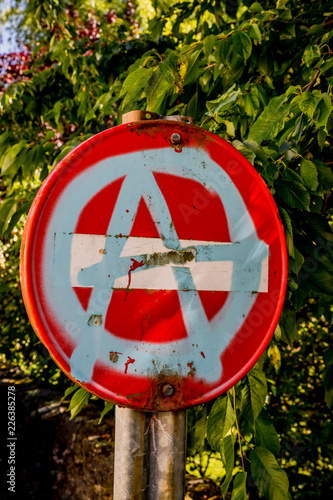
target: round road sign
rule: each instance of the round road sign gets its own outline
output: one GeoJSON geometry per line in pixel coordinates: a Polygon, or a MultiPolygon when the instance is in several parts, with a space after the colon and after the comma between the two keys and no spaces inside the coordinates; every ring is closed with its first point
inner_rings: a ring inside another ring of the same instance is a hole
{"type": "Polygon", "coordinates": [[[252,367],[269,342],[281,312],[286,287],[287,261],[283,228],[272,196],[261,178],[249,162],[229,144],[218,137],[192,125],[157,120],[126,124],[105,131],[84,142],[63,159],[44,182],[30,211],[24,233],[21,261],[21,278],[24,301],[33,327],[55,361],[70,378],[98,396],[135,409],[150,411],[176,410],[204,402],[216,397],[233,385],[252,367]]]}

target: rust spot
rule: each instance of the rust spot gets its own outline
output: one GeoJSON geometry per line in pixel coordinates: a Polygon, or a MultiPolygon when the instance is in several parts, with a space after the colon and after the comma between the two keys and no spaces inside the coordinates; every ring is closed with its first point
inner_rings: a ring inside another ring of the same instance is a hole
{"type": "Polygon", "coordinates": [[[174,250],[167,252],[158,253],[154,253],[147,257],[146,266],[161,266],[169,264],[184,264],[191,261],[195,260],[196,254],[195,249],[184,249],[178,251],[174,250]]]}
{"type": "Polygon", "coordinates": [[[194,377],[196,370],[196,368],[192,365],[194,364],[193,361],[188,363],[187,364],[187,365],[190,369],[189,373],[188,371],[188,376],[194,377]]]}
{"type": "Polygon", "coordinates": [[[107,253],[108,252],[104,249],[100,249],[99,251],[100,255],[101,253],[102,255],[107,253]]]}
{"type": "Polygon", "coordinates": [[[87,322],[88,326],[99,326],[103,323],[102,316],[103,315],[91,315],[87,322]]]}
{"type": "Polygon", "coordinates": [[[109,356],[110,361],[113,361],[111,362],[116,363],[119,359],[119,355],[122,355],[122,353],[118,352],[110,351],[109,356]]]}
{"type": "Polygon", "coordinates": [[[134,363],[135,361],[135,359],[134,359],[129,356],[128,355],[128,359],[125,364],[125,368],[124,373],[127,374],[128,368],[129,365],[134,363]]]}

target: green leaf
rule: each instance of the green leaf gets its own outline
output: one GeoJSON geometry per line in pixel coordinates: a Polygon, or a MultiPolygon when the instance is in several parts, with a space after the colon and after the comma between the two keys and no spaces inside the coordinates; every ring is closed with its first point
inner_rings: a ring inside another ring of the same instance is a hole
{"type": "Polygon", "coordinates": [[[26,145],[26,141],[25,140],[21,140],[18,144],[16,144],[8,149],[6,153],[3,155],[1,163],[2,163],[1,168],[1,173],[3,174],[8,173],[9,168],[12,166],[19,154],[26,145]]]}
{"type": "Polygon", "coordinates": [[[243,141],[244,146],[249,149],[253,151],[255,153],[257,160],[259,160],[264,166],[267,165],[268,160],[268,156],[266,152],[259,146],[257,142],[248,139],[248,140],[243,141]]]}
{"type": "Polygon", "coordinates": [[[260,413],[255,423],[255,442],[256,446],[261,446],[266,448],[270,451],[277,457],[279,456],[280,448],[280,443],[278,435],[267,411],[263,408],[260,413]]]}
{"type": "Polygon", "coordinates": [[[284,308],[282,314],[280,321],[280,326],[289,344],[294,340],[299,338],[299,336],[296,324],[296,313],[295,311],[290,309],[284,308]]]}
{"type": "Polygon", "coordinates": [[[32,201],[23,204],[19,209],[14,212],[9,221],[9,218],[8,220],[7,227],[4,231],[4,235],[5,239],[9,238],[11,232],[24,214],[25,216],[28,212],[32,203],[32,201]]]}
{"type": "Polygon", "coordinates": [[[84,123],[86,124],[91,120],[95,118],[96,118],[96,110],[94,106],[93,108],[91,108],[89,112],[85,115],[85,121],[84,123]]]}
{"type": "Polygon", "coordinates": [[[16,210],[17,206],[17,202],[15,198],[6,198],[0,205],[0,234],[4,234],[5,233],[7,229],[11,219],[16,210]]]}
{"type": "Polygon", "coordinates": [[[79,389],[79,386],[76,384],[74,384],[66,389],[64,394],[60,401],[60,402],[64,401],[67,397],[75,391],[79,389]]]}
{"type": "Polygon", "coordinates": [[[330,349],[325,352],[324,357],[325,367],[324,371],[322,375],[325,389],[325,401],[329,409],[332,407],[333,399],[333,349],[330,349]]]}
{"type": "Polygon", "coordinates": [[[283,333],[279,324],[276,327],[276,328],[274,332],[274,337],[278,342],[282,339],[282,335],[283,333]]]}
{"type": "Polygon", "coordinates": [[[209,443],[214,450],[220,451],[223,439],[231,428],[235,421],[236,416],[231,402],[229,397],[227,394],[220,397],[215,401],[211,410],[209,414],[207,425],[207,438],[209,443]]]}
{"type": "Polygon", "coordinates": [[[318,175],[320,183],[324,189],[330,191],[333,187],[333,173],[331,168],[329,167],[324,163],[318,160],[313,159],[313,164],[314,162],[316,166],[318,171],[318,175]]]}
{"type": "Polygon", "coordinates": [[[92,394],[85,389],[81,387],[75,393],[71,399],[69,406],[67,411],[70,411],[71,415],[70,419],[77,415],[88,402],[92,394]]]}
{"type": "Polygon", "coordinates": [[[328,272],[323,269],[319,269],[317,270],[313,270],[309,271],[308,276],[311,281],[323,292],[328,294],[333,295],[333,276],[332,272],[328,272]]]}
{"type": "Polygon", "coordinates": [[[254,40],[261,42],[262,36],[261,32],[259,28],[258,24],[254,23],[249,26],[248,31],[249,36],[254,40]]]}
{"type": "Polygon", "coordinates": [[[314,115],[314,119],[317,127],[324,127],[325,132],[329,133],[329,131],[327,127],[328,120],[332,112],[333,108],[332,101],[331,103],[331,99],[325,92],[324,94],[323,92],[321,101],[318,104],[315,111],[314,115]]]}
{"type": "Polygon", "coordinates": [[[308,36],[311,35],[318,35],[324,33],[325,29],[323,25],[324,24],[315,24],[317,25],[312,25],[307,32],[308,36]]]}
{"type": "Polygon", "coordinates": [[[186,73],[184,81],[184,86],[189,84],[198,80],[200,71],[200,66],[202,65],[202,61],[199,58],[200,55],[202,51],[202,47],[199,47],[201,48],[197,50],[192,53],[188,61],[186,73]]]}
{"type": "Polygon", "coordinates": [[[247,472],[245,472],[241,471],[236,474],[233,481],[233,488],[232,493],[231,500],[247,500],[246,485],[247,476],[247,472]]]}
{"type": "Polygon", "coordinates": [[[142,93],[153,73],[153,69],[151,68],[148,69],[144,68],[139,68],[129,74],[125,80],[123,84],[120,96],[126,95],[124,100],[122,104],[122,110],[125,106],[138,101],[141,97],[142,93]]]}
{"type": "Polygon", "coordinates": [[[101,413],[100,418],[98,422],[98,426],[102,421],[102,420],[106,414],[114,408],[114,403],[106,401],[104,401],[104,407],[101,413]]]}
{"type": "Polygon", "coordinates": [[[53,107],[53,111],[55,122],[57,125],[59,124],[60,116],[61,111],[63,106],[63,102],[61,101],[57,101],[53,107]]]}
{"type": "Polygon", "coordinates": [[[319,59],[321,55],[321,52],[319,46],[315,44],[316,45],[310,46],[310,45],[305,48],[303,55],[303,59],[307,66],[310,66],[315,59],[319,59]]]}
{"type": "Polygon", "coordinates": [[[234,442],[235,440],[231,434],[225,437],[222,442],[220,450],[221,454],[221,458],[225,468],[226,474],[225,478],[221,486],[221,493],[224,498],[227,493],[232,476],[232,474],[234,467],[234,463],[235,459],[234,454],[234,442]]]}
{"type": "Polygon", "coordinates": [[[267,393],[267,387],[266,378],[264,373],[257,363],[248,373],[242,381],[242,397],[240,409],[244,417],[252,424],[253,426],[264,404],[267,393]]]}
{"type": "Polygon", "coordinates": [[[267,356],[269,359],[274,368],[276,373],[278,372],[281,366],[281,354],[279,349],[277,345],[273,343],[271,343],[268,348],[267,351],[267,356]]]}
{"type": "Polygon", "coordinates": [[[6,142],[9,136],[9,131],[7,131],[3,133],[0,136],[0,144],[1,150],[4,146],[4,145],[6,142]]]}
{"type": "Polygon", "coordinates": [[[232,36],[232,40],[234,45],[234,48],[238,54],[240,54],[243,58],[245,63],[250,56],[252,52],[252,42],[249,36],[244,32],[239,30],[235,30],[232,36]]]}
{"type": "Polygon", "coordinates": [[[192,117],[195,118],[197,117],[199,108],[199,100],[198,91],[196,91],[194,95],[192,97],[187,105],[186,112],[186,116],[192,117]]]}
{"type": "Polygon", "coordinates": [[[167,92],[171,85],[164,75],[159,67],[153,72],[147,84],[145,89],[147,98],[147,110],[153,112],[160,113],[162,109],[163,103],[166,97],[167,92]]]}
{"type": "MultiPolygon", "coordinates": [[[[322,64],[320,60],[317,64],[320,68],[321,74],[323,74],[327,71],[332,68],[333,64],[333,58],[330,58],[327,60],[323,63],[322,64]]],[[[327,76],[325,75],[327,79],[328,83],[328,84],[332,85],[332,83],[331,82],[333,77],[331,76],[327,76]]],[[[333,32],[331,32],[331,36],[333,36],[333,32]]],[[[323,62],[323,59],[322,60],[323,62]]]]}
{"type": "Polygon", "coordinates": [[[287,8],[280,14],[279,19],[279,20],[286,21],[288,21],[292,19],[292,14],[290,9],[288,8],[287,8]]]}
{"type": "Polygon", "coordinates": [[[305,185],[307,188],[313,190],[311,191],[316,191],[319,184],[318,179],[318,172],[315,164],[309,160],[305,159],[302,159],[301,162],[300,169],[300,173],[305,185]]]}
{"type": "Polygon", "coordinates": [[[319,147],[322,148],[325,142],[327,135],[325,131],[321,129],[320,129],[317,134],[317,139],[319,147]]]}
{"type": "Polygon", "coordinates": [[[252,12],[262,12],[264,10],[262,6],[259,2],[255,2],[249,7],[249,11],[252,12]]]}
{"type": "Polygon", "coordinates": [[[212,117],[217,117],[217,115],[220,115],[227,111],[232,107],[234,102],[237,98],[241,92],[240,90],[233,90],[237,84],[235,84],[227,90],[222,96],[215,100],[206,102],[206,105],[209,111],[205,114],[212,117]]]}
{"type": "Polygon", "coordinates": [[[304,262],[304,257],[295,246],[294,249],[294,254],[292,257],[292,259],[289,264],[289,267],[297,276],[304,262]]]}
{"type": "Polygon", "coordinates": [[[298,182],[289,180],[282,180],[275,181],[276,190],[278,194],[286,204],[293,208],[305,209],[305,210],[309,211],[310,203],[310,195],[304,185],[298,182]]]}
{"type": "Polygon", "coordinates": [[[253,87],[250,92],[244,95],[243,96],[245,111],[245,112],[250,118],[254,119],[260,110],[259,95],[257,89],[253,87]]]}
{"type": "Polygon", "coordinates": [[[251,470],[252,475],[261,495],[270,500],[285,500],[289,498],[289,483],[287,475],[283,469],[278,464],[274,456],[270,451],[260,445],[250,452],[251,470]]]}
{"type": "Polygon", "coordinates": [[[278,9],[282,9],[288,2],[290,0],[277,0],[276,4],[276,8],[278,9]]]}
{"type": "Polygon", "coordinates": [[[255,152],[250,148],[244,145],[245,144],[237,140],[233,140],[232,145],[239,151],[240,151],[243,156],[253,165],[255,160],[256,156],[255,152]]]}
{"type": "Polygon", "coordinates": [[[288,213],[284,208],[280,207],[279,210],[284,227],[286,235],[286,241],[288,252],[289,255],[294,256],[293,235],[293,229],[291,219],[288,213]]]}
{"type": "Polygon", "coordinates": [[[317,105],[320,101],[322,97],[321,91],[315,90],[311,92],[306,91],[301,95],[303,96],[298,96],[299,100],[298,99],[298,104],[301,111],[302,112],[306,114],[310,119],[312,119],[317,105]]]}
{"type": "Polygon", "coordinates": [[[206,58],[208,58],[211,54],[216,42],[216,36],[212,35],[208,35],[204,40],[203,47],[204,53],[206,58]]]}
{"type": "Polygon", "coordinates": [[[207,407],[204,407],[201,414],[200,419],[199,417],[196,421],[195,419],[194,432],[194,437],[196,446],[196,450],[200,453],[204,450],[205,443],[205,439],[207,423],[207,407]]]}
{"type": "Polygon", "coordinates": [[[259,145],[264,140],[270,139],[276,136],[278,132],[282,129],[285,120],[289,112],[290,107],[290,103],[286,102],[287,98],[283,93],[283,95],[272,98],[268,105],[255,122],[250,129],[248,139],[256,141],[259,145]]]}

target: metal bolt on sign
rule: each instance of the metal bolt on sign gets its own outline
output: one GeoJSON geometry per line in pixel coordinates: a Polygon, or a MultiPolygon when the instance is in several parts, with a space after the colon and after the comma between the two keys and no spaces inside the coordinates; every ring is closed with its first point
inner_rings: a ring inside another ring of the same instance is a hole
{"type": "Polygon", "coordinates": [[[179,144],[181,142],[181,138],[180,134],[176,133],[173,133],[171,137],[171,139],[170,139],[173,144],[179,144]]]}
{"type": "Polygon", "coordinates": [[[246,374],[259,358],[273,335],[283,306],[287,280],[287,254],[283,228],[275,203],[265,183],[250,163],[234,148],[219,137],[194,125],[190,117],[163,117],[147,111],[134,111],[123,116],[123,124],[104,131],[81,144],[61,160],[42,185],[28,215],[22,242],[20,271],[23,297],[32,326],[54,360],[70,379],[100,397],[116,403],[114,498],[118,500],[182,500],[184,493],[186,425],[186,408],[209,401],[225,392],[246,374]]]}

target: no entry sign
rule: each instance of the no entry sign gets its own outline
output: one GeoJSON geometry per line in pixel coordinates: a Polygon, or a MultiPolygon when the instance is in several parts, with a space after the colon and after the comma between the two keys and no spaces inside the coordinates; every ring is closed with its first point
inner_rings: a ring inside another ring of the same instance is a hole
{"type": "Polygon", "coordinates": [[[82,144],[60,162],[41,187],[29,214],[24,233],[21,262],[21,278],[24,301],[33,327],[55,361],[69,377],[101,397],[135,409],[151,411],[175,410],[204,402],[217,396],[237,382],[255,363],[271,338],[282,309],[286,285],[287,263],[283,229],[271,194],[251,164],[227,142],[195,126],[165,121],[148,121],[122,125],[98,134],[82,144]]]}

